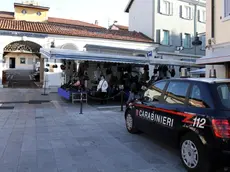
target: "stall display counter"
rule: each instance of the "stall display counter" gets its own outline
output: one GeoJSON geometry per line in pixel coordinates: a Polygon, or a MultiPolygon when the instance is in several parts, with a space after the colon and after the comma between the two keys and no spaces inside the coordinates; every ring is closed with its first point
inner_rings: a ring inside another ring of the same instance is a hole
{"type": "Polygon", "coordinates": [[[81,100],[81,93],[82,93],[82,101],[84,101],[87,103],[87,92],[77,92],[72,92],[72,102],[74,105],[74,102],[78,101],[76,102],[80,102],[81,100]]]}
{"type": "Polygon", "coordinates": [[[66,99],[67,100],[71,100],[71,96],[72,98],[71,94],[72,92],[68,90],[68,91],[62,88],[58,88],[58,95],[66,99]]]}
{"type": "MultiPolygon", "coordinates": [[[[80,102],[81,100],[81,92],[80,91],[76,91],[66,90],[62,88],[58,88],[58,95],[66,99],[67,100],[71,100],[72,102],[73,103],[77,101],[80,102]]],[[[88,92],[84,91],[82,93],[83,94],[82,97],[83,95],[82,101],[85,101],[87,104],[87,93],[88,92]]]]}

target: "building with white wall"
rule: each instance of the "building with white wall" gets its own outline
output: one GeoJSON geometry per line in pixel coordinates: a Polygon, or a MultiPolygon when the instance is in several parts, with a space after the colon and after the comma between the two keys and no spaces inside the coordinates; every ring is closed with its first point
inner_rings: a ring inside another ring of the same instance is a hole
{"type": "Polygon", "coordinates": [[[219,78],[230,78],[230,39],[229,35],[230,25],[230,0],[210,0],[208,1],[207,2],[207,17],[206,38],[207,36],[206,45],[206,56],[197,60],[197,64],[207,65],[206,66],[206,77],[210,77],[210,73],[212,69],[216,69],[216,77],[219,78]]]}
{"type": "Polygon", "coordinates": [[[129,15],[129,31],[136,31],[141,32],[145,34],[154,40],[154,42],[159,43],[159,48],[157,48],[157,56],[154,58],[161,58],[167,61],[172,60],[191,61],[195,62],[199,58],[205,55],[205,44],[206,10],[206,0],[149,0],[145,1],[141,0],[130,0],[130,1],[125,10],[129,15]],[[202,43],[202,45],[196,47],[191,44],[193,43],[196,33],[198,33],[199,38],[202,43]]]}

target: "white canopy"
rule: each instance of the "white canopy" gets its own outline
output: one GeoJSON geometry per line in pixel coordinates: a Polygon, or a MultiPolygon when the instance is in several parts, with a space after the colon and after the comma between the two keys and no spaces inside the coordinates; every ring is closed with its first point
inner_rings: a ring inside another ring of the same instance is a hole
{"type": "Polygon", "coordinates": [[[152,64],[152,65],[159,64],[171,65],[180,66],[196,67],[200,66],[195,64],[194,62],[190,62],[178,60],[166,59],[158,59],[151,57],[147,57],[131,56],[114,54],[98,53],[89,52],[85,51],[69,50],[65,49],[51,48],[46,49],[41,47],[40,52],[45,58],[54,59],[66,59],[73,60],[86,61],[107,62],[121,63],[136,64],[141,64],[145,65],[152,64]]]}
{"type": "Polygon", "coordinates": [[[203,69],[199,69],[191,71],[190,72],[191,74],[195,74],[200,75],[201,74],[205,74],[205,68],[201,68],[203,69]]]}
{"type": "Polygon", "coordinates": [[[67,59],[71,60],[88,61],[107,62],[121,63],[140,64],[149,64],[149,58],[147,57],[128,56],[119,55],[115,54],[95,53],[83,51],[70,50],[64,49],[51,48],[47,49],[42,48],[41,47],[40,52],[45,58],[54,59],[67,59]]]}

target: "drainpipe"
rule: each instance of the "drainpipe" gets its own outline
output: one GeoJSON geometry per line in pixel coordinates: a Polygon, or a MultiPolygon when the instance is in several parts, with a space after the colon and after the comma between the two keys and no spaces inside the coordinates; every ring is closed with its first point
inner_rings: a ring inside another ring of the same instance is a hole
{"type": "MultiPolygon", "coordinates": [[[[215,38],[215,0],[211,0],[211,38],[215,38]]],[[[210,71],[210,76],[208,77],[212,78],[216,78],[216,70],[214,69],[214,65],[212,65],[212,69],[210,71]]]]}
{"type": "Polygon", "coordinates": [[[215,0],[211,0],[211,7],[212,5],[211,12],[211,24],[212,22],[211,27],[211,35],[213,39],[215,36],[215,18],[214,20],[215,15],[214,17],[215,11],[215,0]]]}

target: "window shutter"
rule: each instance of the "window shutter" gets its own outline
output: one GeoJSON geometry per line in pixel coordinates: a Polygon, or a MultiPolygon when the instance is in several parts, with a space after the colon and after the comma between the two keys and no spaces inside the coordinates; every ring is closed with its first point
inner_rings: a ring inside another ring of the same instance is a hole
{"type": "Polygon", "coordinates": [[[161,0],[156,1],[158,2],[158,13],[161,13],[161,9],[160,11],[161,7],[160,2],[161,0]]]}
{"type": "Polygon", "coordinates": [[[183,46],[183,35],[184,34],[180,33],[180,46],[183,46]]]}
{"type": "Polygon", "coordinates": [[[203,14],[203,21],[206,22],[206,11],[204,11],[203,14]]]}
{"type": "Polygon", "coordinates": [[[157,29],[156,32],[156,41],[157,43],[161,43],[161,32],[160,34],[161,30],[159,29],[157,29]]]}
{"type": "Polygon", "coordinates": [[[164,39],[164,33],[162,29],[160,31],[160,43],[163,44],[164,42],[163,43],[164,39]]]}
{"type": "Polygon", "coordinates": [[[201,10],[198,10],[198,21],[201,22],[201,10]]]}
{"type": "Polygon", "coordinates": [[[185,6],[181,6],[181,17],[185,19],[186,17],[186,11],[185,6]]]}
{"type": "Polygon", "coordinates": [[[181,4],[180,9],[180,17],[183,18],[184,18],[183,13],[183,6],[181,4]]]}
{"type": "Polygon", "coordinates": [[[185,47],[185,34],[183,33],[181,33],[182,42],[182,46],[185,47]]]}
{"type": "Polygon", "coordinates": [[[194,8],[190,7],[190,11],[191,9],[190,13],[191,17],[190,15],[190,20],[193,20],[194,18],[194,8]]]}
{"type": "Polygon", "coordinates": [[[163,14],[164,12],[164,7],[163,0],[158,0],[158,9],[159,13],[163,14]]]}
{"type": "Polygon", "coordinates": [[[224,11],[225,17],[226,17],[230,16],[230,0],[224,0],[224,11]]]}
{"type": "Polygon", "coordinates": [[[189,48],[193,47],[192,46],[192,43],[195,38],[194,36],[193,39],[191,33],[190,35],[190,41],[189,48]]]}
{"type": "Polygon", "coordinates": [[[173,4],[174,3],[170,2],[170,15],[173,15],[173,4]]]}
{"type": "Polygon", "coordinates": [[[204,36],[202,36],[202,41],[201,39],[202,43],[202,50],[205,50],[206,44],[206,37],[204,36]]]}
{"type": "Polygon", "coordinates": [[[168,33],[170,34],[169,37],[169,45],[173,45],[173,32],[171,31],[168,33]]]}

